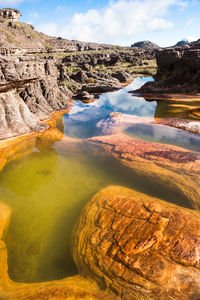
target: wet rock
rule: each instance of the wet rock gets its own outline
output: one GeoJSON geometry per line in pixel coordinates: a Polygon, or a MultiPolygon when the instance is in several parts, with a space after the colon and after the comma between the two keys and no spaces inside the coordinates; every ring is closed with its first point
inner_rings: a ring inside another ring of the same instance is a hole
{"type": "Polygon", "coordinates": [[[77,266],[81,275],[96,281],[100,287],[106,288],[109,292],[119,296],[123,299],[152,299],[156,300],[175,299],[191,300],[200,298],[200,287],[199,283],[200,271],[199,257],[200,237],[200,214],[191,210],[187,210],[141,193],[118,186],[119,187],[109,187],[100,191],[89,202],[83,211],[79,221],[76,226],[73,237],[73,255],[77,266]]]}
{"type": "Polygon", "coordinates": [[[176,128],[188,131],[194,133],[200,134],[200,122],[198,121],[185,119],[177,118],[162,118],[160,119],[155,119],[154,124],[158,124],[165,125],[176,128]]]}
{"type": "Polygon", "coordinates": [[[152,190],[156,190],[158,183],[163,190],[172,191],[174,198],[169,200],[187,207],[193,207],[196,209],[200,209],[199,183],[200,177],[200,154],[186,150],[182,148],[171,145],[147,142],[134,139],[129,137],[124,134],[117,133],[117,134],[95,137],[87,139],[88,143],[93,143],[106,150],[105,155],[109,155],[133,171],[138,176],[142,176],[142,182],[146,182],[150,185],[152,190]]]}
{"type": "Polygon", "coordinates": [[[97,100],[97,97],[93,96],[95,95],[90,94],[86,91],[81,91],[75,96],[75,100],[76,99],[80,100],[85,103],[89,103],[93,102],[97,100]]]}

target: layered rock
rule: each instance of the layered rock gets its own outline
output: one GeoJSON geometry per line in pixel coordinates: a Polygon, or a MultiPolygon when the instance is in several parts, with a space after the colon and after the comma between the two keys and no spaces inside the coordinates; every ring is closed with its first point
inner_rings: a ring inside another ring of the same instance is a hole
{"type": "Polygon", "coordinates": [[[40,59],[33,57],[0,57],[0,78],[1,82],[0,89],[0,103],[1,115],[0,120],[1,124],[0,135],[0,139],[16,136],[35,131],[45,130],[48,126],[41,124],[40,120],[49,118],[53,111],[61,109],[68,108],[72,93],[68,90],[66,86],[59,86],[59,73],[53,60],[40,59]]]}
{"type": "Polygon", "coordinates": [[[200,154],[186,150],[176,146],[141,141],[129,137],[124,134],[118,133],[111,135],[89,138],[88,142],[99,146],[106,150],[106,155],[110,155],[118,161],[132,170],[138,176],[142,176],[144,182],[151,184],[152,190],[156,189],[158,185],[165,190],[173,193],[174,198],[168,200],[181,205],[189,207],[200,208],[199,186],[200,174],[200,154]]]}
{"type": "Polygon", "coordinates": [[[108,187],[95,195],[88,203],[86,207],[83,211],[80,219],[75,228],[73,239],[73,255],[81,275],[96,281],[101,288],[105,288],[115,295],[120,295],[121,299],[176,299],[191,300],[200,298],[200,284],[199,280],[200,274],[199,254],[200,240],[200,214],[196,212],[184,209],[160,200],[135,191],[120,187],[108,187]]]}
{"type": "Polygon", "coordinates": [[[70,55],[65,56],[62,60],[62,63],[66,65],[71,65],[80,67],[84,67],[86,65],[93,66],[102,65],[109,66],[113,66],[120,63],[121,62],[125,63],[129,63],[133,65],[137,65],[141,64],[142,59],[148,59],[146,60],[154,59],[155,57],[155,53],[150,50],[143,49],[139,49],[123,48],[119,50],[114,49],[109,51],[107,51],[89,52],[85,53],[83,52],[79,54],[75,53],[70,55]]]}
{"type": "Polygon", "coordinates": [[[158,68],[157,74],[155,76],[155,83],[149,83],[140,89],[140,93],[190,93],[192,94],[199,93],[200,79],[199,67],[200,59],[200,50],[199,41],[195,42],[197,43],[192,43],[186,47],[181,47],[169,48],[158,50],[156,56],[158,68]]]}

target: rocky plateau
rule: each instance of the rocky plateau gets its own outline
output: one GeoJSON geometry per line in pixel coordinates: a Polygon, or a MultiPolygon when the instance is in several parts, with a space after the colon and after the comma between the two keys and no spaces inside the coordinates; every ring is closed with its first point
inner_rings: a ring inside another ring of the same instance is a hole
{"type": "Polygon", "coordinates": [[[8,272],[6,237],[12,211],[8,205],[0,202],[0,300],[22,300],[41,299],[130,300],[138,299],[145,300],[200,300],[200,199],[199,192],[200,170],[200,154],[186,149],[168,144],[149,142],[130,137],[123,132],[127,127],[136,124],[151,126],[169,126],[199,134],[200,128],[198,121],[199,116],[200,56],[200,41],[163,49],[149,41],[136,43],[129,47],[125,47],[66,40],[60,37],[50,37],[37,31],[30,25],[19,22],[20,12],[12,9],[0,10],[0,139],[0,170],[4,169],[7,164],[62,140],[58,148],[70,148],[73,152],[80,144],[87,150],[88,144],[93,150],[100,149],[101,156],[113,160],[126,170],[131,179],[136,177],[154,190],[158,187],[167,193],[167,202],[144,192],[119,186],[110,186],[101,190],[88,201],[74,227],[71,239],[73,258],[78,270],[78,275],[54,281],[25,284],[16,282],[11,279],[8,272]],[[148,101],[157,100],[157,106],[154,118],[124,115],[116,111],[97,123],[101,135],[84,139],[64,136],[63,122],[56,118],[52,118],[52,113],[70,110],[73,100],[80,100],[87,103],[96,100],[101,93],[117,90],[132,81],[136,74],[154,75],[155,81],[148,83],[134,93],[144,96],[148,101]],[[173,106],[178,102],[178,113],[173,106]]]}

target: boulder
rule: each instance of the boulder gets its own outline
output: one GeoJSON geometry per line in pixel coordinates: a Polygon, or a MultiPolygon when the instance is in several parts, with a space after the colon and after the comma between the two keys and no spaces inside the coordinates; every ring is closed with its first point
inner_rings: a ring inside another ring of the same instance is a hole
{"type": "Polygon", "coordinates": [[[112,77],[116,78],[122,83],[124,83],[131,80],[132,79],[134,78],[128,73],[124,71],[117,71],[116,73],[112,73],[112,77]]]}
{"type": "Polygon", "coordinates": [[[200,213],[191,210],[187,210],[141,193],[118,186],[113,186],[102,190],[95,195],[88,203],[83,211],[79,221],[75,228],[73,238],[73,256],[77,266],[81,275],[97,282],[100,287],[109,291],[122,299],[144,299],[158,300],[175,299],[187,300],[200,299],[200,263],[199,259],[200,239],[200,213]]]}

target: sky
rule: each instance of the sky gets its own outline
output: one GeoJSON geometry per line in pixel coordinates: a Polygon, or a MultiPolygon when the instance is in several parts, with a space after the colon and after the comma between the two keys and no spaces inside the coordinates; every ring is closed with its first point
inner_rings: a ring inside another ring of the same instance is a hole
{"type": "Polygon", "coordinates": [[[0,0],[0,8],[8,7],[19,9],[23,15],[20,21],[32,24],[37,30],[53,36],[59,36],[65,38],[86,41],[113,44],[117,45],[128,46],[138,41],[149,40],[156,43],[161,46],[170,46],[183,39],[187,39],[190,41],[196,40],[200,38],[200,20],[199,16],[200,8],[200,0],[100,0],[47,0],[0,0]]]}

